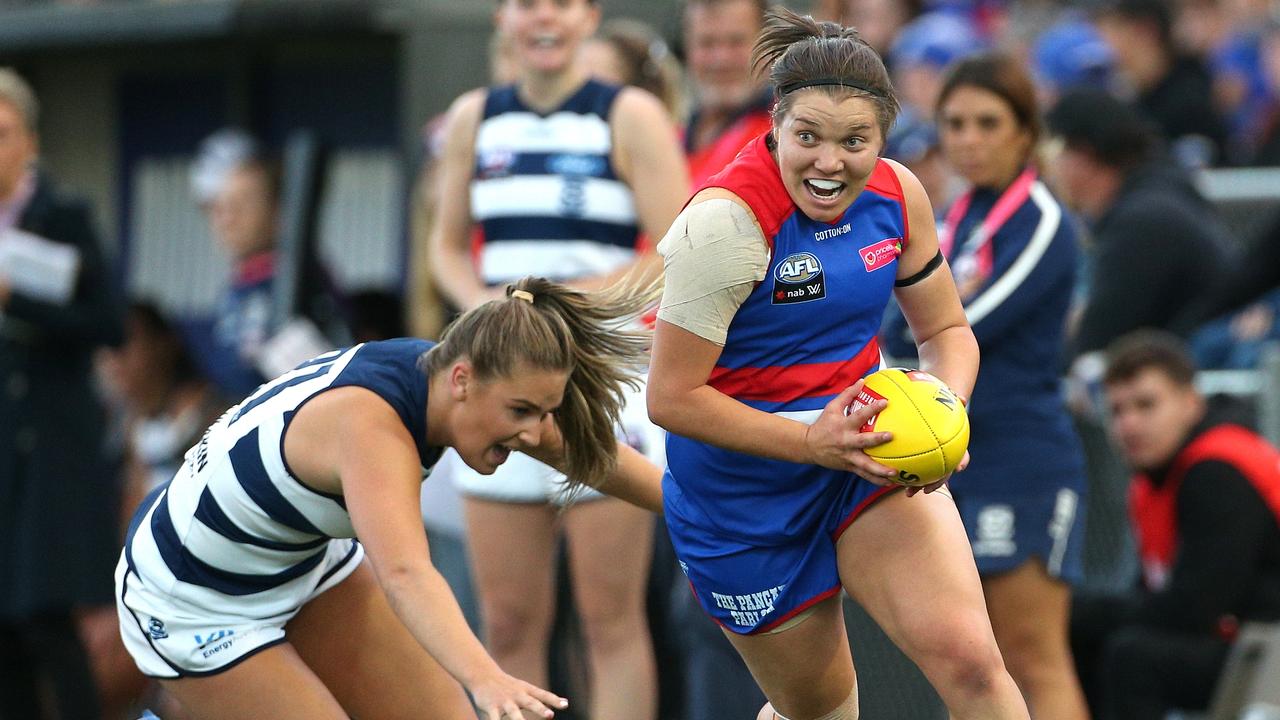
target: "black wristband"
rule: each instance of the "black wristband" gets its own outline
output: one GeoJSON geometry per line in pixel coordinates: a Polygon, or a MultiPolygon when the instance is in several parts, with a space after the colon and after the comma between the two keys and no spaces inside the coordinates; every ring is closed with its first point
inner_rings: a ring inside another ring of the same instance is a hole
{"type": "Polygon", "coordinates": [[[931,260],[930,259],[922,269],[916,273],[906,278],[895,281],[895,287],[907,287],[916,284],[932,275],[944,262],[944,257],[940,249],[931,260]]]}

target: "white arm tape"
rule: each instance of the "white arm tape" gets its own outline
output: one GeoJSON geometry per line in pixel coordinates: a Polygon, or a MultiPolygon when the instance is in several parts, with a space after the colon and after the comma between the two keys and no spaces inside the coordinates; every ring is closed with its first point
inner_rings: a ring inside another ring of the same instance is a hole
{"type": "Polygon", "coordinates": [[[681,213],[657,247],[665,262],[665,286],[658,317],[721,346],[725,343],[729,325],[738,309],[750,294],[755,284],[765,278],[769,263],[769,250],[762,232],[746,208],[728,199],[717,198],[690,205],[681,213]]]}

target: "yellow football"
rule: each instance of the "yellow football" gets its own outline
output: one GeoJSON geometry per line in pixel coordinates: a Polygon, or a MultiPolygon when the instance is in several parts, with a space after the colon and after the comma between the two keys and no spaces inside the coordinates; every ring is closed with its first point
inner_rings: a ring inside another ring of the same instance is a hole
{"type": "Polygon", "coordinates": [[[897,483],[907,486],[921,486],[937,481],[955,470],[966,452],[970,431],[966,409],[958,397],[949,387],[928,372],[899,368],[886,368],[867,376],[864,386],[850,408],[851,412],[880,399],[887,400],[887,406],[861,426],[863,432],[884,431],[892,433],[892,441],[864,450],[869,457],[882,464],[898,470],[897,483]]]}

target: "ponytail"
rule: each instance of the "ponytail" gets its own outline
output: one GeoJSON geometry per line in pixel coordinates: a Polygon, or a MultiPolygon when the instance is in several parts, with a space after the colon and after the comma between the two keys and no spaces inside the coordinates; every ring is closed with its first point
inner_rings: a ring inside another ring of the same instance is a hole
{"type": "Polygon", "coordinates": [[[647,361],[649,332],[632,328],[633,321],[657,300],[662,288],[660,280],[646,285],[624,282],[601,292],[584,293],[540,277],[527,277],[507,287],[507,298],[491,301],[464,314],[447,327],[439,344],[427,353],[427,372],[433,375],[461,357],[467,357],[479,379],[510,377],[521,364],[537,369],[569,372],[564,398],[555,415],[564,442],[565,468],[571,497],[583,486],[599,486],[615,469],[617,460],[615,428],[619,424],[626,385],[638,390],[640,373],[647,361]]]}

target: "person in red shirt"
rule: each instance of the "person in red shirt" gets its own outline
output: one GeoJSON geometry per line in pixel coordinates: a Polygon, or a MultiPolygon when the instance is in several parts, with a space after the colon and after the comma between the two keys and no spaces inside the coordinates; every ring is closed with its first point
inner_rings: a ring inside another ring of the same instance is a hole
{"type": "Polygon", "coordinates": [[[698,190],[709,177],[717,173],[735,158],[741,148],[771,127],[770,110],[773,95],[751,73],[751,49],[762,27],[764,14],[768,4],[766,0],[688,0],[684,13],[684,40],[687,68],[694,90],[696,104],[685,129],[685,147],[693,189],[698,190]]]}
{"type": "Polygon", "coordinates": [[[1142,568],[1140,588],[1124,596],[1079,596],[1073,608],[1072,640],[1096,719],[1161,720],[1170,709],[1200,710],[1207,706],[1239,625],[1248,620],[1280,620],[1280,450],[1241,422],[1242,413],[1231,402],[1205,398],[1194,386],[1196,369],[1183,343],[1168,333],[1146,330],[1122,337],[1111,346],[1104,382],[1114,441],[1135,473],[1129,492],[1129,508],[1142,568]]]}

